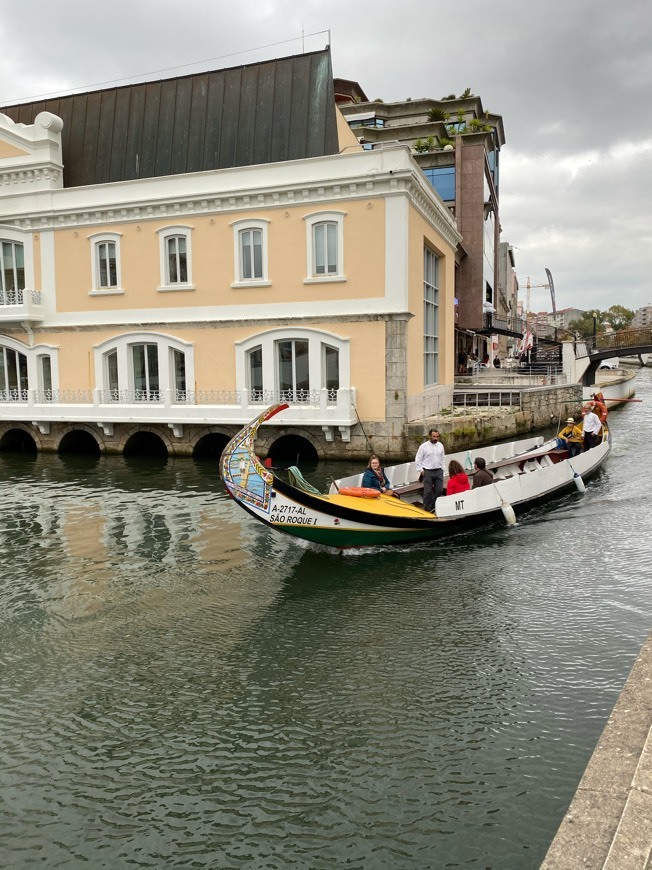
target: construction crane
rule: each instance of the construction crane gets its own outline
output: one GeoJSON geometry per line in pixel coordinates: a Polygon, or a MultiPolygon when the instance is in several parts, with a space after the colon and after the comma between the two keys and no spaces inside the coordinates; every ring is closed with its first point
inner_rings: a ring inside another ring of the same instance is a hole
{"type": "Polygon", "coordinates": [[[550,271],[547,267],[545,270],[548,281],[542,284],[531,284],[530,277],[526,277],[526,287],[527,291],[526,302],[526,315],[530,311],[531,303],[531,295],[530,290],[533,288],[540,288],[549,289],[551,294],[552,310],[553,316],[556,315],[556,304],[553,279],[550,271]]]}

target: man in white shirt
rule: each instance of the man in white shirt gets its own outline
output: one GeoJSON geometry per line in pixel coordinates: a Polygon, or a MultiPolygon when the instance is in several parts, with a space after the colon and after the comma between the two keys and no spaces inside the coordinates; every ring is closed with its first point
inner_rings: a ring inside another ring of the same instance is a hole
{"type": "Polygon", "coordinates": [[[599,418],[594,412],[595,405],[591,404],[587,413],[584,418],[583,425],[583,445],[585,451],[597,446],[600,442],[599,434],[602,428],[602,424],[599,418]]]}
{"type": "Polygon", "coordinates": [[[432,428],[429,432],[429,440],[420,445],[415,458],[416,469],[419,474],[419,479],[423,481],[424,488],[423,493],[423,503],[424,509],[430,512],[434,512],[436,499],[442,494],[445,463],[445,450],[439,439],[439,431],[432,428]]]}

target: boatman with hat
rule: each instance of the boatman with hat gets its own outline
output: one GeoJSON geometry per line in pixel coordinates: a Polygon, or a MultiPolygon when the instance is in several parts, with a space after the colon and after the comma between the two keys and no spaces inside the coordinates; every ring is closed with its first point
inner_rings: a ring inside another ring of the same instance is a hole
{"type": "Polygon", "coordinates": [[[436,499],[442,494],[445,463],[445,450],[439,439],[439,431],[432,428],[429,432],[429,439],[419,446],[415,459],[416,469],[419,475],[419,480],[423,480],[423,506],[425,510],[434,513],[436,499]]]}
{"type": "Polygon", "coordinates": [[[569,417],[566,422],[566,426],[557,434],[559,448],[567,448],[569,459],[580,453],[582,448],[583,435],[581,427],[576,425],[573,417],[569,417]]]}

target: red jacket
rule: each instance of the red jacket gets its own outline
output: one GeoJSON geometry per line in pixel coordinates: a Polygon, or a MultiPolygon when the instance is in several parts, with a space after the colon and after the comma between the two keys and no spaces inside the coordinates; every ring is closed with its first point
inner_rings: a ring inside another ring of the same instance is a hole
{"type": "Polygon", "coordinates": [[[469,490],[471,489],[467,473],[461,472],[450,478],[447,485],[447,495],[455,494],[469,490]]]}

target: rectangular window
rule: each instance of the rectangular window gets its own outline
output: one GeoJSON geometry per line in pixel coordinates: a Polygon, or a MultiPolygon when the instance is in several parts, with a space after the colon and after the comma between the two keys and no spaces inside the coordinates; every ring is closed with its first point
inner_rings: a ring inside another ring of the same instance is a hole
{"type": "Polygon", "coordinates": [[[308,401],[310,388],[309,377],[309,356],[308,352],[309,344],[308,340],[288,340],[277,343],[279,388],[281,395],[281,401],[291,401],[295,402],[308,401]]]}
{"type": "Polygon", "coordinates": [[[438,285],[439,258],[428,248],[424,248],[424,386],[429,386],[437,383],[438,375],[438,296],[439,292],[438,285]]]}
{"type": "Polygon", "coordinates": [[[328,401],[337,401],[337,392],[339,389],[339,349],[327,345],[323,345],[324,357],[323,365],[324,381],[324,385],[328,392],[328,401]]]}
{"type": "Polygon", "coordinates": [[[9,241],[2,241],[1,246],[0,279],[0,304],[22,304],[22,291],[25,286],[24,253],[24,249],[22,244],[9,241]]]}
{"type": "Polygon", "coordinates": [[[337,274],[338,270],[337,257],[337,232],[338,228],[336,222],[322,222],[314,225],[313,229],[314,237],[313,241],[314,259],[314,275],[337,274]]]}
{"type": "Polygon", "coordinates": [[[185,401],[186,397],[186,373],[185,354],[173,348],[172,354],[173,364],[173,376],[177,401],[185,401]]]}
{"type": "Polygon", "coordinates": [[[446,167],[428,168],[424,169],[424,174],[430,183],[444,201],[455,201],[455,166],[446,167]]]}
{"type": "Polygon", "coordinates": [[[106,365],[107,383],[111,402],[119,400],[118,360],[118,355],[116,349],[106,355],[106,365]]]}
{"type": "Polygon", "coordinates": [[[261,401],[263,398],[263,381],[262,348],[260,345],[248,352],[248,385],[252,401],[261,401]]]}
{"type": "Polygon", "coordinates": [[[137,401],[160,401],[159,385],[158,348],[156,344],[139,344],[132,347],[133,375],[135,397],[137,401]]]}
{"type": "Polygon", "coordinates": [[[98,261],[97,264],[97,271],[100,289],[105,289],[118,287],[116,249],[116,243],[111,241],[97,242],[96,249],[98,261]]]}
{"type": "Polygon", "coordinates": [[[188,282],[187,257],[186,236],[172,236],[167,239],[167,255],[168,273],[166,277],[166,281],[168,285],[188,282]]]}
{"type": "Polygon", "coordinates": [[[28,380],[27,373],[27,356],[10,348],[0,347],[0,393],[5,400],[23,401],[27,399],[28,380]]]}
{"type": "Polygon", "coordinates": [[[42,355],[39,357],[40,367],[41,390],[46,394],[46,399],[52,399],[52,374],[51,359],[50,355],[42,355]]]}
{"type": "Polygon", "coordinates": [[[246,280],[263,279],[263,249],[262,230],[258,229],[240,230],[240,248],[241,270],[241,279],[246,280]]]}

